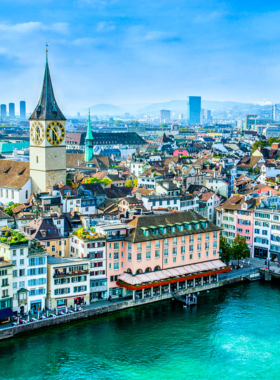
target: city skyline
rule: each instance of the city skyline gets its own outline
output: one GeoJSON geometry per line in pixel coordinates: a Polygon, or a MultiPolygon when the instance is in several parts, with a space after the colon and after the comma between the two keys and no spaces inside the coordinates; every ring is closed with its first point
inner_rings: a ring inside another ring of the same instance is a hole
{"type": "Polygon", "coordinates": [[[55,80],[58,100],[67,112],[73,114],[76,110],[96,104],[151,103],[185,98],[189,95],[198,96],[208,100],[234,101],[267,104],[267,102],[280,103],[276,85],[280,80],[278,72],[278,44],[277,40],[279,5],[269,6],[257,0],[252,8],[248,1],[222,2],[200,0],[191,5],[180,2],[175,5],[169,1],[149,3],[145,1],[133,5],[125,0],[85,0],[55,3],[51,0],[45,0],[39,4],[32,0],[25,2],[18,0],[12,3],[1,1],[5,8],[0,17],[0,27],[2,38],[0,45],[0,77],[3,91],[0,97],[0,103],[18,102],[24,98],[28,106],[27,113],[32,112],[31,105],[37,103],[40,94],[37,89],[43,78],[42,65],[45,59],[45,42],[49,43],[51,72],[55,80]]]}

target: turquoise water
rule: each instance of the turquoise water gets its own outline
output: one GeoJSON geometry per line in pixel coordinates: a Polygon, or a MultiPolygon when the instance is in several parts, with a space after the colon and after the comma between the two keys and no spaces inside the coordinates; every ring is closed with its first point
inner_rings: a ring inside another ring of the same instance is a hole
{"type": "Polygon", "coordinates": [[[239,379],[279,379],[280,335],[280,283],[255,282],[224,288],[199,295],[199,306],[185,309],[175,301],[168,301],[68,325],[38,332],[34,334],[0,342],[0,379],[89,379],[140,380],[144,379],[155,380],[193,379],[197,380],[228,379],[232,380],[239,379]]]}

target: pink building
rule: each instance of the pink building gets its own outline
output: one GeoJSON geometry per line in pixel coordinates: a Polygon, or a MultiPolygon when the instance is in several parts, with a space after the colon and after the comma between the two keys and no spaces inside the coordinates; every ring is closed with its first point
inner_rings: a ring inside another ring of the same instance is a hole
{"type": "Polygon", "coordinates": [[[185,149],[180,148],[175,150],[174,149],[173,155],[176,156],[189,156],[189,152],[185,149]]]}
{"type": "Polygon", "coordinates": [[[108,289],[111,296],[123,296],[127,294],[133,294],[133,298],[137,297],[137,289],[142,292],[144,286],[147,292],[154,292],[171,291],[170,283],[172,278],[175,287],[186,288],[188,276],[192,274],[199,277],[190,279],[192,285],[194,280],[199,282],[203,276],[206,282],[217,280],[217,274],[221,268],[226,266],[219,259],[219,246],[220,228],[210,222],[194,211],[186,211],[188,212],[171,213],[159,215],[139,216],[123,227],[113,235],[107,233],[107,267],[108,289]],[[138,286],[134,290],[133,283],[138,286]]]}

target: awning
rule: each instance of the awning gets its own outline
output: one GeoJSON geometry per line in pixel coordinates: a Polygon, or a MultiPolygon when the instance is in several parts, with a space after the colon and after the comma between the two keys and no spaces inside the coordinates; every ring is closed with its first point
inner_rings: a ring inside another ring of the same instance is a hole
{"type": "Polygon", "coordinates": [[[0,319],[3,319],[14,316],[14,314],[11,308],[6,308],[4,309],[0,309],[0,319]]]}
{"type": "Polygon", "coordinates": [[[208,271],[215,270],[226,267],[226,265],[220,260],[212,260],[214,261],[202,262],[204,263],[191,264],[184,266],[165,269],[152,272],[147,272],[135,275],[130,274],[128,273],[124,273],[118,277],[118,280],[124,281],[128,284],[133,285],[138,285],[146,283],[155,281],[166,280],[170,278],[182,276],[190,274],[199,273],[208,271]]]}

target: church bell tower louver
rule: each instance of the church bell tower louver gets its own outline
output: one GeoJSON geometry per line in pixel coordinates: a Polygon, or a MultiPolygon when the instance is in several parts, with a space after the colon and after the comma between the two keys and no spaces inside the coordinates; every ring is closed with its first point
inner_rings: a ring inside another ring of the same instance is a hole
{"type": "Polygon", "coordinates": [[[34,111],[29,119],[30,123],[30,174],[32,181],[32,192],[45,192],[48,187],[58,183],[66,183],[66,156],[65,133],[65,127],[66,119],[57,104],[52,85],[48,61],[48,50],[46,50],[46,61],[44,77],[42,89],[39,101],[34,111]]]}

